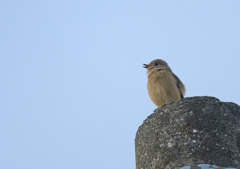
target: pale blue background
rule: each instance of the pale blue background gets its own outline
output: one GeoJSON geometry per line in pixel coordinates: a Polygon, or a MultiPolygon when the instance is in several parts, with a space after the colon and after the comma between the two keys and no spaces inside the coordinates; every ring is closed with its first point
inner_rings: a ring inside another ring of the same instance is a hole
{"type": "Polygon", "coordinates": [[[222,101],[229,101],[240,104],[240,0],[214,0],[210,1],[206,0],[165,1],[157,0],[144,1],[140,0],[103,1],[91,0],[84,1],[74,0],[65,1],[59,0],[23,1],[3,0],[0,3],[0,69],[1,73],[0,122],[0,169],[131,169],[135,168],[135,155],[134,142],[136,131],[146,117],[150,115],[156,107],[151,101],[148,95],[146,86],[147,82],[146,69],[142,68],[142,63],[148,63],[154,59],[161,58],[168,62],[173,71],[183,82],[187,88],[186,97],[199,96],[213,96],[218,98],[222,101]]]}
{"type": "MultiPolygon", "coordinates": [[[[180,168],[181,169],[189,169],[199,167],[201,169],[217,169],[215,168],[220,169],[218,166],[205,164],[200,164],[196,166],[195,165],[191,166],[188,166],[180,168]]],[[[221,166],[221,169],[237,169],[235,168],[222,168],[221,166]]]]}

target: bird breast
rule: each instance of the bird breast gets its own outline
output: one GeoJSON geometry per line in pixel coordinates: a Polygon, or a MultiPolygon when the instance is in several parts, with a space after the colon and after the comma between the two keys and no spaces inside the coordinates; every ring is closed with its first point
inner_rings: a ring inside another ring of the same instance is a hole
{"type": "Polygon", "coordinates": [[[148,76],[148,85],[147,83],[148,91],[149,95],[154,104],[160,107],[164,104],[169,103],[176,100],[180,99],[181,97],[179,90],[176,84],[176,81],[171,72],[154,72],[148,76]]]}

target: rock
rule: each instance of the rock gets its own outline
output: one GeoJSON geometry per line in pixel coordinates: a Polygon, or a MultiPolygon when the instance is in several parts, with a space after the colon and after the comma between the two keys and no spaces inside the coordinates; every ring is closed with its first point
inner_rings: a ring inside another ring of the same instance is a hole
{"type": "Polygon", "coordinates": [[[154,113],[149,116],[138,129],[135,140],[136,164],[136,169],[177,169],[186,166],[193,166],[199,164],[210,164],[223,167],[238,167],[240,164],[240,108],[237,104],[229,102],[222,102],[213,97],[208,97],[195,97],[185,98],[162,106],[154,111],[154,113]]]}

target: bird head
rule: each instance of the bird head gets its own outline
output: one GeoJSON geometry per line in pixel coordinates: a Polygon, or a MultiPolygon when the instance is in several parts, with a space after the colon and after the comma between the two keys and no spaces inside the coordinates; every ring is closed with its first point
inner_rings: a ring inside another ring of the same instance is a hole
{"type": "Polygon", "coordinates": [[[163,60],[159,59],[155,59],[157,60],[154,60],[148,64],[143,64],[144,66],[142,67],[147,68],[148,75],[154,72],[164,72],[169,71],[167,72],[172,72],[170,68],[167,63],[163,60]]]}

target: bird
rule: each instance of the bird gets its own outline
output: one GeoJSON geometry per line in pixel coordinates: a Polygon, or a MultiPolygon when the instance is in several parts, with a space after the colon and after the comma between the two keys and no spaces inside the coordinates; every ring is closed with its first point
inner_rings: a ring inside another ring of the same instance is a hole
{"type": "Polygon", "coordinates": [[[159,107],[163,106],[163,105],[180,99],[185,97],[184,96],[186,91],[186,89],[184,85],[180,79],[173,73],[171,69],[165,61],[160,59],[157,59],[152,61],[148,64],[143,64],[144,66],[143,67],[147,69],[147,74],[148,80],[147,85],[149,97],[156,106],[159,107]]]}

